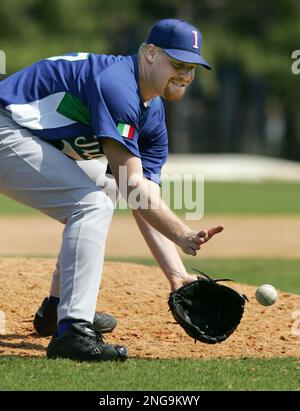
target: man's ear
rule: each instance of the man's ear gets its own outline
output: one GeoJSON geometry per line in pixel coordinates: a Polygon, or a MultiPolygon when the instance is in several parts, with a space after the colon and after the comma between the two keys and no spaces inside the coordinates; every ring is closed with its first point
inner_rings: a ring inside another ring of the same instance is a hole
{"type": "Polygon", "coordinates": [[[158,54],[158,49],[155,45],[151,44],[149,44],[147,45],[146,54],[146,58],[149,63],[153,63],[155,59],[158,54]]]}

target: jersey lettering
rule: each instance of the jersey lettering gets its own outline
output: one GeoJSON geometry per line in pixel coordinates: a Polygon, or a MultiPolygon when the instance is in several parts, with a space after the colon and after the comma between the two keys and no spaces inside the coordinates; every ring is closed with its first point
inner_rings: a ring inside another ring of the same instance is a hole
{"type": "Polygon", "coordinates": [[[98,141],[95,136],[80,136],[78,137],[58,140],[50,143],[60,150],[65,154],[70,157],[76,160],[90,160],[96,158],[102,157],[103,155],[98,141]]]}
{"type": "Polygon", "coordinates": [[[89,54],[90,53],[82,52],[80,52],[76,53],[72,53],[63,55],[55,56],[46,59],[54,61],[62,59],[62,60],[75,61],[81,60],[85,60],[88,58],[89,54]]]}

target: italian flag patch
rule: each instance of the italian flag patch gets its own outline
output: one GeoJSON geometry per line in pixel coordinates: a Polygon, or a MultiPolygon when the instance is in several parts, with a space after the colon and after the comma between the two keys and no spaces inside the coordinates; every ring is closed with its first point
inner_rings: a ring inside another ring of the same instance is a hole
{"type": "Polygon", "coordinates": [[[133,139],[135,131],[134,127],[131,126],[127,124],[119,122],[117,128],[119,132],[122,136],[131,140],[133,139]]]}

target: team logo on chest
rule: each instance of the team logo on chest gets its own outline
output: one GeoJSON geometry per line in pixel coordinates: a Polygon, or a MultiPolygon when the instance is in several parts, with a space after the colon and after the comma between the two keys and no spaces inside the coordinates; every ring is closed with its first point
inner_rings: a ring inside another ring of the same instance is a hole
{"type": "Polygon", "coordinates": [[[89,160],[103,156],[99,143],[95,136],[80,136],[73,138],[63,139],[60,141],[61,145],[59,148],[65,154],[70,157],[76,160],[89,160]]]}

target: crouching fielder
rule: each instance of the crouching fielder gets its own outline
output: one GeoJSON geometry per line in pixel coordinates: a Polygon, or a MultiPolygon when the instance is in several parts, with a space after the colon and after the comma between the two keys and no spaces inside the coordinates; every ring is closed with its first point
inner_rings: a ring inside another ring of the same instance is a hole
{"type": "MultiPolygon", "coordinates": [[[[91,160],[105,155],[109,164],[109,170],[114,177],[121,193],[132,207],[139,226],[143,228],[147,242],[163,264],[169,265],[158,246],[163,241],[175,243],[187,254],[195,256],[203,244],[224,228],[219,226],[205,230],[193,231],[170,210],[161,200],[159,190],[161,169],[167,158],[168,140],[162,99],[179,101],[193,80],[196,67],[211,68],[201,55],[201,32],[183,20],[167,19],[158,22],[153,26],[136,56],[97,55],[92,53],[72,53],[39,61],[0,82],[0,189],[2,193],[20,202],[36,209],[65,224],[57,267],[60,279],[59,300],[57,311],[58,326],[47,349],[47,355],[50,359],[59,357],[85,361],[124,360],[128,357],[127,347],[103,343],[101,327],[94,326],[96,304],[103,266],[105,244],[114,209],[113,200],[82,169],[75,160],[91,160]],[[132,190],[139,191],[140,204],[149,204],[149,208],[130,203],[132,190]]],[[[177,276],[169,273],[171,288],[175,289],[195,278],[186,274],[177,276]]]]}

